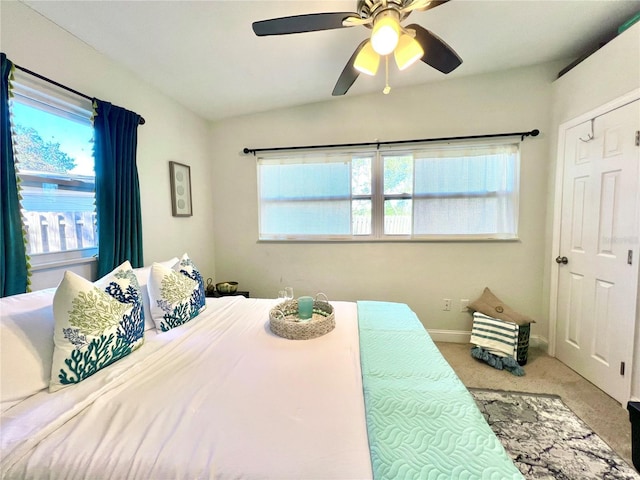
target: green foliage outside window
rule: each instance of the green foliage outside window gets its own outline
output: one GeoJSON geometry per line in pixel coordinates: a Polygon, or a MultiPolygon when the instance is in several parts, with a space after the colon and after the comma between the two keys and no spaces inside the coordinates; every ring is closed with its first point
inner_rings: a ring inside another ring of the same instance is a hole
{"type": "Polygon", "coordinates": [[[76,163],[75,159],[71,157],[60,149],[60,143],[56,142],[46,141],[42,138],[34,128],[24,126],[20,124],[15,124],[14,129],[14,147],[16,151],[19,162],[19,170],[42,171],[57,173],[66,173],[76,167],[76,163]]]}

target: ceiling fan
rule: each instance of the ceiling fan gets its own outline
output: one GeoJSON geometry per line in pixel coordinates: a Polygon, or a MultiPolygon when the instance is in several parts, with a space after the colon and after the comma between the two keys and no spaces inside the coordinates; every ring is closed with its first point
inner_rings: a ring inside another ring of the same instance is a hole
{"type": "MultiPolygon", "coordinates": [[[[446,75],[463,63],[457,53],[435,34],[417,24],[402,27],[401,22],[415,10],[425,11],[445,3],[449,0],[357,0],[357,12],[332,12],[298,15],[257,21],[252,24],[254,33],[259,36],[281,35],[342,28],[362,25],[372,30],[371,36],[360,43],[351,56],[337,81],[332,93],[333,96],[345,95],[360,73],[375,75],[382,57],[388,62],[388,57],[392,52],[399,69],[404,70],[419,59],[446,75]]],[[[391,88],[387,85],[383,93],[387,93],[391,88]]]]}

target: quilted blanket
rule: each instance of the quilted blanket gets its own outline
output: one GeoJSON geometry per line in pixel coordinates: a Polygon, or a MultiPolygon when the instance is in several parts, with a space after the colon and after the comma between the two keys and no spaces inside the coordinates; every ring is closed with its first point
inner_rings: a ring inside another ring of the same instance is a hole
{"type": "Polygon", "coordinates": [[[368,435],[374,478],[379,479],[439,478],[444,479],[461,478],[495,479],[518,479],[523,478],[478,409],[471,395],[442,356],[415,314],[404,304],[362,301],[358,305],[361,363],[368,435]]]}

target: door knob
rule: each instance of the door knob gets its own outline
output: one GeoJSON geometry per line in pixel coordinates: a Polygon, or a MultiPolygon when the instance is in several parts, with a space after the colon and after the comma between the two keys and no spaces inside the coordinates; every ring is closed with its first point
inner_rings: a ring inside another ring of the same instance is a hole
{"type": "Polygon", "coordinates": [[[568,262],[568,258],[564,256],[557,256],[555,260],[557,264],[562,264],[566,265],[568,262]]]}

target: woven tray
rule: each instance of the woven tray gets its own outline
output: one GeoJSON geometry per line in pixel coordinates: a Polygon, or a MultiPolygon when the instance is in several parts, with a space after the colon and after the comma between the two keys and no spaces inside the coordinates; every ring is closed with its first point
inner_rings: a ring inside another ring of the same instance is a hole
{"type": "Polygon", "coordinates": [[[313,303],[313,311],[312,318],[307,320],[300,320],[298,316],[298,300],[293,300],[284,302],[271,309],[270,314],[270,328],[273,333],[281,337],[294,340],[307,340],[321,336],[333,330],[335,326],[335,317],[333,307],[325,300],[317,300],[317,296],[313,303]]]}

